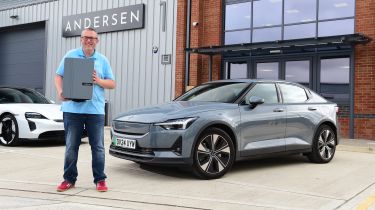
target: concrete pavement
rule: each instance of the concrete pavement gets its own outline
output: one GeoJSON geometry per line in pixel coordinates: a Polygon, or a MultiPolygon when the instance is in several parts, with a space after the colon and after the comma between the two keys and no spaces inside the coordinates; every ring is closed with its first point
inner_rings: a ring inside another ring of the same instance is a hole
{"type": "MultiPolygon", "coordinates": [[[[91,165],[91,152],[86,139],[81,146],[78,165],[79,175],[75,188],[62,193],[56,192],[56,185],[62,181],[64,145],[58,142],[30,142],[18,147],[0,147],[0,209],[131,209],[263,209],[355,209],[375,192],[375,141],[351,140],[342,140],[333,161],[328,164],[311,164],[303,156],[291,156],[259,160],[254,160],[237,163],[227,175],[217,180],[199,180],[187,172],[173,168],[150,166],[140,166],[135,163],[106,155],[106,171],[108,178],[109,191],[105,193],[96,192],[92,182],[91,165]]],[[[106,150],[108,151],[110,139],[106,128],[106,150]]],[[[370,205],[370,209],[375,209],[374,205],[370,205]]]]}

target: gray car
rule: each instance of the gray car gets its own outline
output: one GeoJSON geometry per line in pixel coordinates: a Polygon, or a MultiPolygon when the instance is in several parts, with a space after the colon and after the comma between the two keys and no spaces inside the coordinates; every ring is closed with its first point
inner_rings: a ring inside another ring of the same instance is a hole
{"type": "Polygon", "coordinates": [[[219,178],[229,170],[235,161],[246,159],[263,157],[273,155],[302,153],[313,163],[329,163],[334,156],[337,143],[338,145],[337,105],[326,100],[306,87],[291,82],[242,79],[244,80],[222,80],[206,83],[196,87],[171,102],[161,105],[138,109],[124,113],[113,120],[111,132],[112,142],[109,151],[113,156],[140,163],[188,166],[198,176],[205,179],[219,178]]]}

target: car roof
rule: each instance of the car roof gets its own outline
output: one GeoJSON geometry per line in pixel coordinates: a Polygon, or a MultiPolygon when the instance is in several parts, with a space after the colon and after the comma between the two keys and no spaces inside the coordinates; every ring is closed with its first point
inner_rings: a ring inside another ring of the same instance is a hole
{"type": "Polygon", "coordinates": [[[297,83],[291,82],[283,80],[274,80],[258,79],[228,79],[224,80],[218,80],[207,82],[208,83],[231,83],[235,82],[246,83],[263,82],[271,82],[286,83],[299,84],[297,83]]]}

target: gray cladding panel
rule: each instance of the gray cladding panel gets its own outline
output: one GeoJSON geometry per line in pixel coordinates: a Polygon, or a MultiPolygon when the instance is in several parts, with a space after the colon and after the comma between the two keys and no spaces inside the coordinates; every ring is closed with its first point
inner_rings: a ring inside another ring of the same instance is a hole
{"type": "Polygon", "coordinates": [[[177,0],[110,0],[106,1],[98,0],[58,0],[8,10],[0,11],[0,27],[32,23],[40,21],[46,21],[46,26],[44,56],[46,60],[45,91],[47,97],[57,101],[54,83],[55,72],[62,58],[68,50],[79,47],[80,43],[79,37],[62,38],[62,22],[63,16],[68,16],[139,4],[145,4],[145,13],[144,28],[140,29],[99,34],[100,41],[96,49],[106,56],[110,61],[116,81],[116,90],[106,90],[106,98],[109,102],[110,117],[114,117],[120,113],[134,108],[161,103],[171,100],[174,96],[175,72],[175,56],[177,0]],[[161,65],[161,58],[162,54],[172,54],[172,65],[161,65]],[[163,20],[163,9],[160,3],[166,1],[166,20],[163,20]],[[12,14],[18,14],[18,20],[8,18],[12,14]],[[166,22],[166,31],[162,32],[162,21],[166,22]],[[160,50],[156,53],[151,52],[154,46],[160,50]]]}

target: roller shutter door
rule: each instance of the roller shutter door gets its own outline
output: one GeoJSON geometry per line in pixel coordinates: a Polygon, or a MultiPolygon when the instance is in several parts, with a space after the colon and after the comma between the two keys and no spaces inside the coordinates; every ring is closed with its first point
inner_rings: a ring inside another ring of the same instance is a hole
{"type": "Polygon", "coordinates": [[[39,23],[37,24],[32,24],[14,27],[10,27],[5,29],[0,29],[0,86],[19,86],[32,88],[44,94],[45,78],[45,28],[44,23],[39,23]]]}

